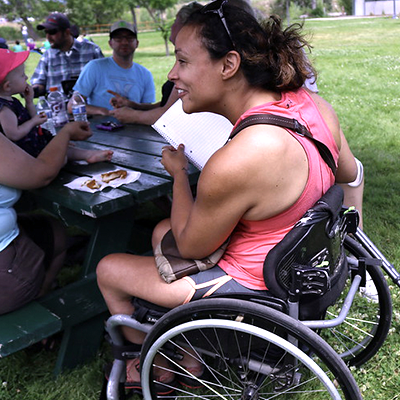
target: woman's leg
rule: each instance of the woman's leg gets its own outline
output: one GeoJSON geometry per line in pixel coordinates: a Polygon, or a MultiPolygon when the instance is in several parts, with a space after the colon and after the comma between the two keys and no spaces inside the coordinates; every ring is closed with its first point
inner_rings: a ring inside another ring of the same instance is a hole
{"type": "MultiPolygon", "coordinates": [[[[112,254],[102,259],[97,268],[97,276],[98,284],[111,314],[133,314],[134,308],[131,302],[132,297],[137,297],[142,299],[168,308],[172,308],[177,306],[183,304],[186,298],[191,291],[191,285],[184,280],[180,280],[167,284],[160,276],[156,268],[154,257],[145,257],[126,254],[112,254]]],[[[123,331],[124,335],[130,342],[139,344],[143,342],[145,334],[124,326],[123,331]]]]}

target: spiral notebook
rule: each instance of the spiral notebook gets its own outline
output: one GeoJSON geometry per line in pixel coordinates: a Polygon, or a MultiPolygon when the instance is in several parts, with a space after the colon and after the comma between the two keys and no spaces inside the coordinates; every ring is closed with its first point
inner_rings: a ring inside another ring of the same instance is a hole
{"type": "Polygon", "coordinates": [[[213,153],[224,145],[228,139],[233,127],[229,120],[222,116],[217,114],[205,112],[199,113],[187,114],[183,111],[182,102],[180,99],[170,107],[152,126],[155,130],[176,149],[182,142],[185,146],[185,153],[189,160],[201,171],[204,166],[213,153]]]}

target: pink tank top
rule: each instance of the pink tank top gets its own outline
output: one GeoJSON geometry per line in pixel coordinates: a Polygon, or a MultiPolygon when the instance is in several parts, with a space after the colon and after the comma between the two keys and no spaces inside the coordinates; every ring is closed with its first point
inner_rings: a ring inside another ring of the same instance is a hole
{"type": "MultiPolygon", "coordinates": [[[[285,236],[308,209],[333,185],[335,180],[332,171],[323,160],[312,141],[289,130],[287,131],[302,145],[307,155],[309,166],[309,176],[305,189],[297,201],[287,210],[269,219],[258,221],[253,221],[241,219],[232,234],[227,250],[218,264],[224,271],[245,287],[257,290],[267,290],[263,277],[263,262],[268,252],[285,236]]],[[[261,105],[246,111],[237,122],[235,126],[247,116],[255,114],[269,113],[296,119],[308,129],[316,139],[324,143],[331,151],[337,165],[339,151],[331,133],[316,105],[308,93],[303,88],[295,92],[282,93],[282,100],[261,105]]]]}

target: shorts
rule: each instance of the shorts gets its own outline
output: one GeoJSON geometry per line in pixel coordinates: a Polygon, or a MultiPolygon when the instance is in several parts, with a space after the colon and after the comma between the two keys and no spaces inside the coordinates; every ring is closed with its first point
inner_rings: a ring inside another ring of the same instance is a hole
{"type": "Polygon", "coordinates": [[[182,278],[189,282],[192,287],[192,291],[185,300],[184,304],[196,300],[207,297],[213,294],[258,294],[268,292],[268,290],[255,290],[247,288],[236,281],[217,265],[208,270],[200,272],[199,273],[182,278]]]}
{"type": "Polygon", "coordinates": [[[18,217],[18,222],[20,230],[20,234],[0,253],[0,314],[2,314],[16,310],[34,299],[39,295],[44,279],[46,270],[50,264],[53,257],[54,245],[54,236],[52,227],[47,217],[36,215],[25,217],[18,217]]]}

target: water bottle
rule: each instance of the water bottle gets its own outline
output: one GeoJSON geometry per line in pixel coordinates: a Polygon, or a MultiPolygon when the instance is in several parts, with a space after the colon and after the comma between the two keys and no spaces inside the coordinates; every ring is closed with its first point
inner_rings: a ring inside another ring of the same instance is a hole
{"type": "Polygon", "coordinates": [[[56,127],[61,127],[66,124],[69,120],[68,114],[67,112],[64,94],[60,91],[59,91],[57,87],[50,87],[50,92],[47,99],[51,107],[54,123],[56,127]]]}
{"type": "Polygon", "coordinates": [[[47,121],[41,125],[42,127],[43,128],[47,130],[54,136],[56,135],[56,130],[53,119],[52,114],[51,108],[44,96],[40,96],[38,102],[36,106],[37,112],[38,114],[43,113],[47,116],[47,121]]]}
{"type": "Polygon", "coordinates": [[[78,91],[74,91],[71,97],[71,102],[72,114],[75,121],[87,121],[87,119],[86,104],[84,99],[80,94],[78,91]]]}

